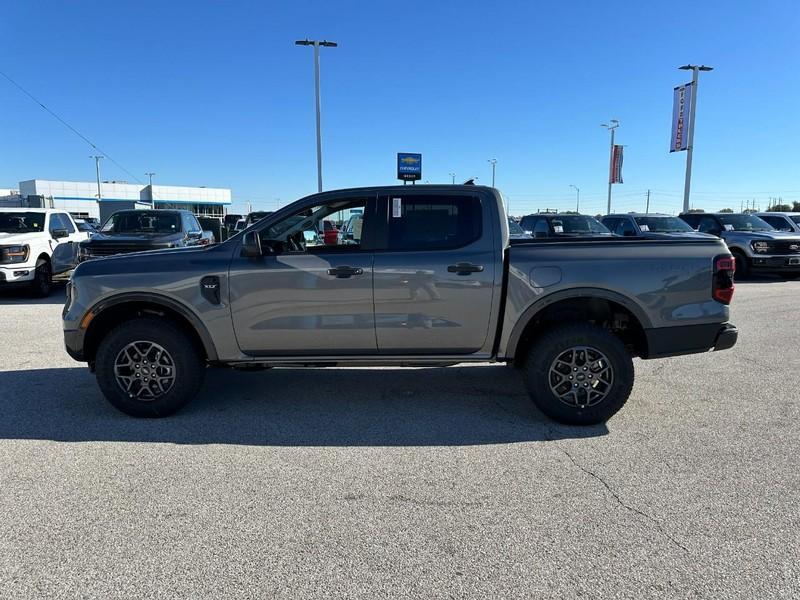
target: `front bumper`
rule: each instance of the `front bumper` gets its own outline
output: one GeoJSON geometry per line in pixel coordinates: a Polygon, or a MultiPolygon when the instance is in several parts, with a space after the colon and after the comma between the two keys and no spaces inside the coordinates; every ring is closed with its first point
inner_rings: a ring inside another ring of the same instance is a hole
{"type": "Polygon", "coordinates": [[[64,338],[65,348],[70,357],[79,362],[85,362],[83,347],[84,332],[81,330],[64,330],[64,338]]]}
{"type": "Polygon", "coordinates": [[[0,284],[9,284],[31,282],[35,276],[35,265],[4,265],[0,267],[0,284]]]}
{"type": "Polygon", "coordinates": [[[736,344],[738,337],[738,329],[731,323],[717,323],[685,326],[645,329],[648,351],[647,356],[643,357],[649,359],[705,352],[712,349],[716,351],[729,349],[736,344]]]}
{"type": "Polygon", "coordinates": [[[758,255],[750,256],[750,265],[753,271],[776,272],[795,272],[800,273],[800,255],[783,256],[779,255],[762,256],[758,255]]]}

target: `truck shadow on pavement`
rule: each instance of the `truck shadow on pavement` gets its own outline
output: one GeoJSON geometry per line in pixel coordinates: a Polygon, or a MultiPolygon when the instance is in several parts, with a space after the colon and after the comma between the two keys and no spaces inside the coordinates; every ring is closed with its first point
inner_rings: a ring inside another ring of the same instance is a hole
{"type": "Polygon", "coordinates": [[[54,282],[52,290],[49,296],[42,298],[32,296],[28,290],[22,287],[11,287],[4,289],[0,289],[0,305],[18,304],[23,305],[63,305],[66,299],[65,282],[54,282]]]}
{"type": "Polygon", "coordinates": [[[597,437],[609,433],[605,425],[572,428],[549,421],[530,402],[518,371],[502,366],[415,369],[275,369],[259,372],[209,370],[202,393],[180,413],[165,419],[134,419],[118,412],[105,400],[87,368],[40,369],[0,372],[0,439],[24,439],[72,442],[93,441],[156,442],[183,444],[228,444],[274,446],[452,446],[597,437]]]}

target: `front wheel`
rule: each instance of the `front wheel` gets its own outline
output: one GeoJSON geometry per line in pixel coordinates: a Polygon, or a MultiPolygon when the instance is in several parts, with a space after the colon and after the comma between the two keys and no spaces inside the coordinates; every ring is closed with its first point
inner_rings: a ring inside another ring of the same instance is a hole
{"type": "Polygon", "coordinates": [[[751,269],[749,261],[745,254],[735,249],[732,254],[735,258],[735,277],[742,280],[745,280],[749,278],[751,274],[751,269]]]}
{"type": "Polygon", "coordinates": [[[528,355],[524,375],[529,393],[536,406],[547,416],[559,422],[574,425],[587,425],[605,422],[623,407],[631,392],[634,379],[634,370],[631,357],[620,340],[605,329],[586,323],[576,323],[567,325],[556,326],[545,333],[535,342],[528,355]]]}
{"type": "Polygon", "coordinates": [[[52,269],[49,261],[41,257],[37,262],[35,267],[34,278],[31,283],[31,295],[42,298],[49,296],[52,288],[52,269]]]}
{"type": "Polygon", "coordinates": [[[169,322],[151,318],[138,318],[123,323],[109,332],[99,345],[95,361],[97,381],[103,393],[112,405],[124,413],[137,417],[163,417],[173,414],[185,405],[198,393],[203,381],[205,370],[205,362],[192,340],[182,331],[169,322]]]}

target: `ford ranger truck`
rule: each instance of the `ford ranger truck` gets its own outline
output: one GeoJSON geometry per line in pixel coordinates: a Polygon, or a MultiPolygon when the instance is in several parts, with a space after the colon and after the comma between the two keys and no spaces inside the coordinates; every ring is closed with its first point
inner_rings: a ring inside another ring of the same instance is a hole
{"type": "Polygon", "coordinates": [[[737,329],[728,322],[735,262],[721,239],[564,238],[510,239],[502,196],[493,188],[472,185],[418,186],[334,190],[306,197],[249,226],[245,231],[217,246],[137,253],[81,263],[72,275],[62,318],[67,351],[75,360],[87,362],[106,398],[121,411],[139,417],[166,416],[178,410],[199,392],[207,366],[243,368],[353,366],[446,366],[458,363],[504,362],[520,367],[532,401],[548,416],[563,423],[588,424],[606,421],[626,403],[634,381],[633,357],[648,359],[731,348],[737,340],[737,329]],[[357,214],[350,236],[340,244],[326,244],[313,234],[325,218],[344,223],[357,214]]]}
{"type": "Polygon", "coordinates": [[[25,286],[35,296],[44,297],[51,293],[53,275],[65,274],[77,265],[78,244],[89,237],[88,233],[80,230],[70,214],[62,210],[27,208],[1,208],[0,213],[0,287],[13,286],[25,286]]]}

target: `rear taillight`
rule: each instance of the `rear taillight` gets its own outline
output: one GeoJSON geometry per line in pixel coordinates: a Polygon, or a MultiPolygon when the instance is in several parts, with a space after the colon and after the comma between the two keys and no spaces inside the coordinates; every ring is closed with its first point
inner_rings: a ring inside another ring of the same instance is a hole
{"type": "Polygon", "coordinates": [[[712,293],[712,297],[717,301],[724,304],[730,304],[735,290],[734,280],[735,266],[735,258],[729,255],[724,255],[715,257],[714,262],[714,267],[712,293]]]}

